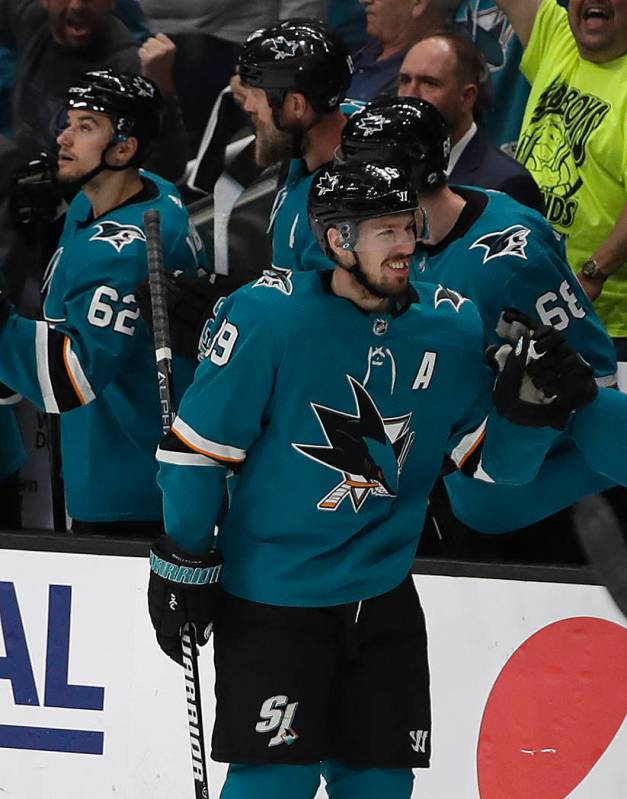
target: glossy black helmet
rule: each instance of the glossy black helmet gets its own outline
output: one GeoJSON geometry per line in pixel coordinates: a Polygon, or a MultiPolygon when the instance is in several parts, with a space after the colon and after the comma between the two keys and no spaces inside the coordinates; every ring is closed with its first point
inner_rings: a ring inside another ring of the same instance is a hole
{"type": "Polygon", "coordinates": [[[432,104],[416,98],[402,97],[390,97],[374,100],[351,116],[343,130],[341,147],[342,157],[347,161],[364,161],[373,163],[398,164],[408,173],[415,191],[436,188],[446,184],[447,178],[446,174],[451,148],[451,142],[446,122],[440,113],[432,104]]]}
{"type": "Polygon", "coordinates": [[[396,167],[363,163],[345,163],[329,169],[322,169],[313,179],[308,196],[308,216],[311,227],[323,252],[331,256],[326,233],[333,226],[341,232],[343,249],[350,251],[356,246],[358,238],[358,224],[367,219],[403,212],[414,212],[417,208],[416,194],[408,178],[396,167]]]}
{"type": "Polygon", "coordinates": [[[246,39],[239,57],[239,74],[244,85],[265,89],[271,107],[280,108],[288,91],[302,92],[317,112],[333,110],[344,97],[351,80],[352,60],[340,37],[324,21],[307,18],[293,18],[254,32],[246,39]]]}
{"type": "Polygon", "coordinates": [[[66,110],[86,109],[103,113],[111,118],[114,132],[113,142],[126,140],[130,136],[137,137],[141,152],[154,139],[159,136],[161,124],[161,96],[157,87],[152,81],[137,74],[117,72],[110,69],[86,72],[79,81],[68,89],[66,110]]]}

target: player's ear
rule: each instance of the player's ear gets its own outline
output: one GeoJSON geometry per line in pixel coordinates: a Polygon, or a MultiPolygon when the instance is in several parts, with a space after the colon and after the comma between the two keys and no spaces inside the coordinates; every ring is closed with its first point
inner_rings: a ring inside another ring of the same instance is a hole
{"type": "Polygon", "coordinates": [[[138,140],[133,136],[116,143],[113,153],[115,165],[121,166],[129,163],[137,152],[138,148],[138,140]]]}
{"type": "Polygon", "coordinates": [[[310,104],[306,97],[301,92],[291,92],[286,96],[286,101],[289,111],[294,118],[301,120],[307,116],[311,108],[310,104]]]}
{"type": "Polygon", "coordinates": [[[326,236],[329,247],[335,255],[341,255],[346,251],[343,246],[344,240],[340,232],[337,228],[331,227],[326,231],[326,236]]]}

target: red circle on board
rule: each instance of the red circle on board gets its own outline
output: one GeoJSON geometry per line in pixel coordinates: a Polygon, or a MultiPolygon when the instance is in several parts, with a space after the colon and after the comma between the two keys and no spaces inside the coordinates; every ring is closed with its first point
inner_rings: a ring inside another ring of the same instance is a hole
{"type": "Polygon", "coordinates": [[[480,799],[565,799],[581,782],[603,754],[620,728],[627,713],[627,629],[616,623],[594,617],[575,617],[552,623],[532,635],[512,654],[498,676],[488,698],[481,722],[477,753],[479,791],[480,799]]]}

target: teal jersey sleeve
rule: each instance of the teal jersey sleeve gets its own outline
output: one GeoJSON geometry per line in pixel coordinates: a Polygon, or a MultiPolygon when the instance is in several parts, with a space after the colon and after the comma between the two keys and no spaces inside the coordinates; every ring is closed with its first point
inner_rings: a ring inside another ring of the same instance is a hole
{"type": "Polygon", "coordinates": [[[247,450],[261,433],[267,404],[273,389],[274,375],[281,351],[271,329],[265,329],[257,317],[254,298],[244,289],[229,296],[222,304],[211,326],[210,343],[196,372],[193,382],[183,396],[171,433],[162,441],[156,455],[160,465],[158,481],[164,493],[164,509],[166,530],[181,548],[194,552],[207,550],[224,495],[226,476],[232,470],[238,470],[245,461],[247,450]]]}
{"type": "Polygon", "coordinates": [[[532,480],[537,473],[547,452],[558,433],[550,428],[530,428],[515,424],[500,415],[494,407],[492,396],[495,377],[484,356],[484,332],[477,312],[470,303],[463,303],[472,309],[477,319],[474,328],[468,328],[465,351],[460,353],[460,374],[457,385],[471,398],[468,410],[451,431],[447,454],[456,467],[467,476],[490,483],[523,484],[532,480]]]}
{"type": "Polygon", "coordinates": [[[576,413],[571,424],[570,432],[578,448],[591,468],[620,485],[627,486],[627,395],[613,389],[600,388],[594,401],[576,413]]]}
{"type": "Polygon", "coordinates": [[[484,207],[473,222],[443,247],[418,249],[416,262],[417,279],[440,282],[462,293],[475,303],[482,318],[489,344],[500,343],[497,325],[503,310],[508,307],[515,308],[539,323],[552,325],[563,332],[569,343],[592,365],[599,384],[612,385],[616,379],[616,356],[611,340],[565,259],[563,240],[539,214],[522,206],[503,194],[466,187],[455,187],[468,202],[468,207],[477,206],[483,196],[484,207]]]}
{"type": "MultiPolygon", "coordinates": [[[[592,365],[597,379],[603,385],[615,384],[617,367],[615,350],[612,341],[575,276],[557,252],[546,246],[529,255],[531,260],[521,268],[512,273],[500,297],[510,307],[515,307],[541,323],[552,326],[563,332],[570,345],[592,365]]],[[[498,312],[496,295],[493,300],[492,316],[498,312]]]]}

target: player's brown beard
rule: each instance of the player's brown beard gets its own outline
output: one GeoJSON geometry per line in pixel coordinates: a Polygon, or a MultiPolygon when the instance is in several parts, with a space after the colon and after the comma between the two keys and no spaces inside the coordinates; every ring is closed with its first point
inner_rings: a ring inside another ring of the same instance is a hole
{"type": "Polygon", "coordinates": [[[293,155],[294,143],[294,139],[293,134],[279,130],[273,125],[265,127],[257,125],[255,148],[255,159],[257,164],[263,167],[267,167],[279,162],[290,159],[293,155]]]}

